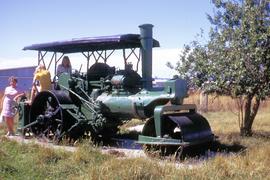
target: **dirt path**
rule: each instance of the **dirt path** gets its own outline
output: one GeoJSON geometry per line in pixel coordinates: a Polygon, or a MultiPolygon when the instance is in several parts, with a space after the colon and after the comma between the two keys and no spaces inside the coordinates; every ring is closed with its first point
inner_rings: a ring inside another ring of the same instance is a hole
{"type": "MultiPolygon", "coordinates": [[[[100,148],[101,153],[105,154],[109,154],[121,159],[124,158],[145,158],[158,163],[160,166],[164,166],[171,165],[178,169],[180,168],[184,168],[191,169],[201,167],[209,158],[209,156],[214,156],[213,154],[211,155],[205,155],[205,157],[202,157],[198,159],[193,159],[182,161],[170,159],[165,159],[159,160],[155,158],[152,158],[146,155],[143,150],[135,146],[128,148],[124,147],[124,145],[120,143],[120,147],[112,147],[104,146],[100,148]]],[[[54,144],[41,139],[33,138],[25,138],[22,136],[9,136],[8,139],[24,144],[37,144],[43,147],[63,150],[71,152],[75,152],[76,151],[78,147],[70,146],[56,145],[54,144]]],[[[128,144],[133,144],[130,142],[128,142],[128,144]]]]}
{"type": "MultiPolygon", "coordinates": [[[[68,151],[73,152],[77,150],[77,147],[72,146],[56,145],[50,142],[48,142],[44,139],[30,138],[25,138],[22,136],[8,136],[7,138],[23,144],[37,144],[43,147],[56,149],[60,149],[68,151]]],[[[105,146],[101,147],[101,152],[105,154],[110,154],[115,155],[121,157],[137,158],[138,157],[146,157],[146,156],[142,149],[126,148],[124,148],[123,145],[119,145],[123,147],[110,147],[105,146]]]]}

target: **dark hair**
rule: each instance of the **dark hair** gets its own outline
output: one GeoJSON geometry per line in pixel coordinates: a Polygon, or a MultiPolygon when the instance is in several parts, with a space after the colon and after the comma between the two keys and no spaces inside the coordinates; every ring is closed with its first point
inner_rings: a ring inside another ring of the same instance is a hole
{"type": "Polygon", "coordinates": [[[9,77],[8,81],[10,82],[14,82],[13,81],[17,83],[18,81],[16,77],[14,76],[10,76],[12,77],[9,77]]]}

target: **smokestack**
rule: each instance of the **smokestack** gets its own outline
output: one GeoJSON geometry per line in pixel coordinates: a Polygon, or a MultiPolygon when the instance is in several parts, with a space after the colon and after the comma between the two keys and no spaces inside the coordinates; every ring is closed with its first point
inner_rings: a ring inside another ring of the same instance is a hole
{"type": "Polygon", "coordinates": [[[139,26],[140,30],[141,41],[142,49],[141,47],[142,59],[142,69],[143,87],[147,90],[153,89],[152,88],[152,54],[153,42],[152,31],[153,25],[151,24],[144,24],[139,26]]]}

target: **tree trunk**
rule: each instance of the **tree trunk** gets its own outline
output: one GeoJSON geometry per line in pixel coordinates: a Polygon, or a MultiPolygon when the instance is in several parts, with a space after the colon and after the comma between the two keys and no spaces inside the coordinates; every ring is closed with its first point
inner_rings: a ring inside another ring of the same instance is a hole
{"type": "Polygon", "coordinates": [[[208,112],[208,95],[209,94],[205,93],[206,92],[202,90],[200,94],[200,110],[203,112],[208,112]]]}
{"type": "Polygon", "coordinates": [[[240,128],[240,132],[241,136],[251,136],[252,134],[252,125],[253,123],[259,108],[260,104],[260,99],[256,97],[255,96],[255,101],[253,103],[252,101],[254,97],[254,96],[247,96],[245,104],[244,111],[245,112],[243,122],[240,128]]]}

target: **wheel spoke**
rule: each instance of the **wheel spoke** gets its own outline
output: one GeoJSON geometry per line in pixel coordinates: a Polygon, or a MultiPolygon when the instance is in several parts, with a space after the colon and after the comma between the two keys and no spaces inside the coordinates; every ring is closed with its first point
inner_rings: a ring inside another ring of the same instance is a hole
{"type": "Polygon", "coordinates": [[[49,134],[50,128],[50,126],[49,126],[41,133],[45,135],[48,134],[49,134]]]}
{"type": "Polygon", "coordinates": [[[55,116],[56,114],[57,116],[57,114],[60,110],[61,109],[59,105],[54,112],[51,113],[55,116]]]}
{"type": "Polygon", "coordinates": [[[30,128],[30,129],[34,135],[38,136],[42,136],[47,138],[51,140],[56,140],[57,142],[62,130],[62,122],[63,124],[62,115],[62,110],[58,101],[57,97],[51,92],[44,91],[44,92],[39,93],[34,100],[30,110],[30,114],[31,118],[30,119],[33,124],[30,128]],[[38,121],[37,122],[39,123],[33,123],[34,122],[38,121]]]}

